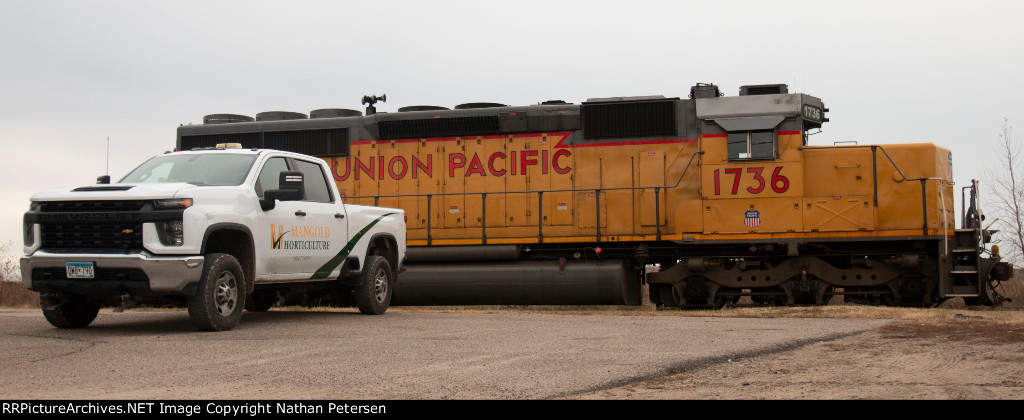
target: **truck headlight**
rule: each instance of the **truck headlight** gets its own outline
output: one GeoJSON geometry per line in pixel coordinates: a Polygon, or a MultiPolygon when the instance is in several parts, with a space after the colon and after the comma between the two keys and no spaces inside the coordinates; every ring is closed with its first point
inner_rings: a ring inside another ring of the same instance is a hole
{"type": "MultiPolygon", "coordinates": [[[[24,244],[27,248],[34,244],[34,228],[35,224],[31,223],[23,222],[23,236],[24,244]]],[[[39,204],[35,202],[30,202],[29,212],[38,211],[39,204]]]]}
{"type": "Polygon", "coordinates": [[[24,223],[24,245],[27,247],[31,247],[34,243],[34,223],[24,223]]]}
{"type": "Polygon", "coordinates": [[[176,199],[172,199],[154,200],[154,207],[158,209],[188,208],[193,204],[193,200],[190,198],[180,198],[176,199]]]}
{"type": "Polygon", "coordinates": [[[155,224],[159,240],[165,246],[183,246],[183,221],[171,221],[169,222],[159,222],[155,224]]]}

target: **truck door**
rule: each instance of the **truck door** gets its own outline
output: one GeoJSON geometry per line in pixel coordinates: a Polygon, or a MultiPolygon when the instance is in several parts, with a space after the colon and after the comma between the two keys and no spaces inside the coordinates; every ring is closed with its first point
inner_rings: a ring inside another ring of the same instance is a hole
{"type": "Polygon", "coordinates": [[[345,246],[349,239],[345,207],[329,185],[329,175],[320,163],[297,159],[292,162],[304,174],[305,198],[301,201],[292,202],[300,206],[293,214],[299,216],[299,220],[292,230],[292,235],[301,241],[306,241],[309,245],[300,250],[304,252],[303,258],[296,260],[298,264],[297,271],[307,278],[315,274],[318,278],[330,277],[330,273],[341,267],[344,261],[338,261],[325,267],[345,246]],[[325,273],[318,273],[322,269],[325,273]],[[302,215],[303,210],[306,214],[302,215]]]}
{"type": "Polygon", "coordinates": [[[337,254],[344,246],[348,237],[344,206],[328,186],[326,175],[318,163],[303,160],[275,157],[268,160],[262,169],[258,179],[257,194],[261,196],[263,191],[277,188],[280,172],[284,170],[297,170],[303,172],[305,188],[304,199],[295,201],[278,201],[273,209],[263,212],[258,219],[261,238],[259,246],[265,248],[266,252],[257,252],[267,257],[258,259],[257,266],[264,278],[276,281],[289,280],[307,280],[337,254]]]}

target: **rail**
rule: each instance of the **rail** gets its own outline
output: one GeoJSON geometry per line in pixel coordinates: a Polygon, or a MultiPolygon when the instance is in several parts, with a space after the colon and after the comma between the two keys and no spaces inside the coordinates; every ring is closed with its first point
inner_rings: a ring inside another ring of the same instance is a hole
{"type": "Polygon", "coordinates": [[[596,204],[596,241],[601,243],[601,203],[600,199],[602,191],[631,190],[640,190],[653,189],[655,197],[655,211],[656,239],[661,240],[662,234],[660,208],[660,190],[677,188],[687,173],[696,157],[705,153],[704,151],[696,151],[690,158],[676,182],[672,185],[628,187],[600,188],[582,188],[543,190],[509,191],[499,193],[473,192],[432,193],[410,194],[351,196],[345,197],[345,199],[363,199],[374,198],[374,206],[378,206],[381,198],[426,197],[427,209],[426,227],[427,231],[427,245],[432,244],[432,232],[431,220],[432,200],[434,196],[481,195],[481,235],[483,244],[487,244],[486,201],[487,194],[531,194],[536,193],[538,197],[538,241],[543,244],[543,194],[561,192],[595,192],[596,204]]]}

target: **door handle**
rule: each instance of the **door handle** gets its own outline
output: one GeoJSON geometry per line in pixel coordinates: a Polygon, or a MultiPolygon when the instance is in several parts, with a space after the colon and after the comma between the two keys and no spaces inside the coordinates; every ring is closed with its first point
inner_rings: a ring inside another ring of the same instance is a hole
{"type": "Polygon", "coordinates": [[[345,217],[345,215],[341,213],[336,213],[335,216],[338,219],[344,219],[345,217]]]}
{"type": "Polygon", "coordinates": [[[306,216],[307,214],[307,213],[301,210],[297,210],[295,213],[296,216],[306,216]]]}

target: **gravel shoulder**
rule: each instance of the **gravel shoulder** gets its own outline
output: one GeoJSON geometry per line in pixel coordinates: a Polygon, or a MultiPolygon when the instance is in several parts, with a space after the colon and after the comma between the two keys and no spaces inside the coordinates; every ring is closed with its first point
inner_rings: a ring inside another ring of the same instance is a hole
{"type": "Polygon", "coordinates": [[[864,333],[830,341],[817,342],[793,350],[727,361],[666,376],[635,382],[624,386],[570,396],[575,399],[895,399],[903,400],[1024,399],[1024,324],[988,321],[983,319],[957,317],[948,320],[896,321],[864,333]]]}
{"type": "Polygon", "coordinates": [[[0,399],[84,399],[548,399],[619,400],[664,399],[1024,399],[1024,311],[848,307],[756,308],[701,312],[572,308],[568,309],[501,308],[398,308],[381,317],[364,316],[352,311],[276,311],[248,314],[237,329],[220,333],[197,333],[183,311],[129,311],[119,315],[104,309],[95,324],[83,330],[58,330],[47,324],[38,310],[0,310],[0,376],[6,385],[0,399]]]}

